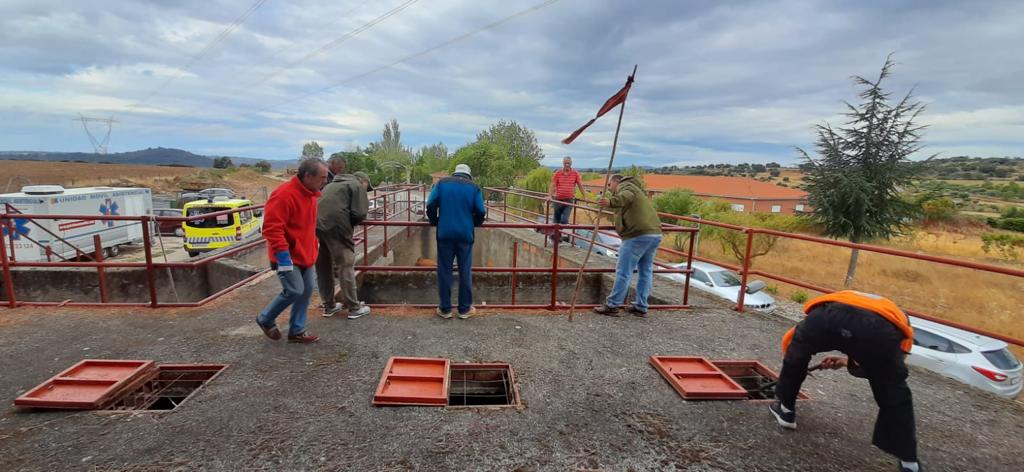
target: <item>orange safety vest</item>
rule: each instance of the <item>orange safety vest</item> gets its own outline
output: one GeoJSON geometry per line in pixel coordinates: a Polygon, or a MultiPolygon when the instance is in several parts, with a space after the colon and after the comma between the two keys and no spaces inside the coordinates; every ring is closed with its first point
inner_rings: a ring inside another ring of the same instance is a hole
{"type": "MultiPolygon", "coordinates": [[[[913,339],[913,331],[908,318],[893,302],[883,297],[851,290],[845,290],[821,296],[811,300],[805,304],[804,311],[807,315],[817,305],[828,302],[835,302],[864,309],[883,317],[894,325],[906,336],[901,343],[901,349],[908,354],[911,350],[913,339]]],[[[782,338],[782,349],[784,356],[795,333],[795,327],[789,330],[782,338]]]]}

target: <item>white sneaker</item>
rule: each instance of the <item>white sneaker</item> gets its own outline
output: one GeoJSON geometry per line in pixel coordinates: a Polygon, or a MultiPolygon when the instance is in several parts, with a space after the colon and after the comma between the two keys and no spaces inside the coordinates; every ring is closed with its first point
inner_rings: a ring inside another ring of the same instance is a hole
{"type": "Polygon", "coordinates": [[[371,310],[372,309],[364,304],[359,304],[361,305],[357,308],[349,311],[347,318],[350,319],[357,319],[369,314],[370,314],[371,310]]]}
{"type": "Polygon", "coordinates": [[[439,317],[443,319],[451,319],[453,315],[450,311],[448,312],[443,312],[440,308],[436,308],[435,314],[439,317]]]}
{"type": "Polygon", "coordinates": [[[475,315],[476,311],[475,307],[470,306],[470,310],[465,313],[460,313],[457,315],[459,319],[467,319],[472,317],[475,315]]]}
{"type": "Polygon", "coordinates": [[[343,305],[339,302],[334,304],[333,307],[329,307],[325,304],[323,307],[323,317],[331,317],[343,309],[343,305]]]}

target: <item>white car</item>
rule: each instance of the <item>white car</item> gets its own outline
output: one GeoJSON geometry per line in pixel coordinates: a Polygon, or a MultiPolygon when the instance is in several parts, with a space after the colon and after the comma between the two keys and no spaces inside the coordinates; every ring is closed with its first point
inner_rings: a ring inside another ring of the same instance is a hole
{"type": "MultiPolygon", "coordinates": [[[[691,265],[692,271],[690,287],[700,290],[736,303],[738,298],[741,279],[739,275],[728,269],[709,263],[694,260],[691,265]]],[[[773,297],[762,290],[766,285],[761,281],[749,281],[744,300],[744,308],[769,313],[775,310],[775,301],[773,297]]],[[[685,274],[657,274],[680,282],[685,282],[685,274]]],[[[674,268],[686,269],[686,262],[668,265],[674,268]]]]}
{"type": "MultiPolygon", "coordinates": [[[[593,251],[594,253],[606,256],[612,258],[618,258],[618,249],[622,243],[621,238],[600,232],[598,232],[597,239],[593,251]]],[[[575,236],[571,238],[574,246],[585,249],[589,247],[592,234],[592,230],[580,229],[574,230],[575,236]]]]}
{"type": "Polygon", "coordinates": [[[1008,344],[1002,341],[915,317],[909,317],[914,333],[913,346],[907,360],[908,364],[924,368],[983,390],[1008,398],[1015,398],[1022,391],[1022,365],[1007,348],[1008,344]]]}

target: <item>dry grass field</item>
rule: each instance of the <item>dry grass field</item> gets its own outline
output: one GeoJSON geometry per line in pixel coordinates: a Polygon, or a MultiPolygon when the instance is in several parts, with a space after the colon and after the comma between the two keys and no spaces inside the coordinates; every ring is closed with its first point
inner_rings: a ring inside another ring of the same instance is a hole
{"type": "Polygon", "coordinates": [[[174,194],[181,191],[214,187],[230,188],[240,195],[245,196],[259,203],[265,201],[266,195],[284,181],[283,177],[259,173],[250,169],[221,170],[202,168],[111,164],[19,161],[0,160],[0,189],[4,192],[16,192],[26,185],[53,184],[62,185],[67,188],[93,186],[123,186],[151,188],[155,194],[174,194]]]}
{"type": "Polygon", "coordinates": [[[55,184],[67,187],[79,187],[105,185],[110,185],[126,179],[148,179],[162,177],[186,176],[196,172],[196,168],[116,164],[76,163],[28,161],[0,160],[0,189],[4,192],[18,192],[23,185],[55,184]]]}

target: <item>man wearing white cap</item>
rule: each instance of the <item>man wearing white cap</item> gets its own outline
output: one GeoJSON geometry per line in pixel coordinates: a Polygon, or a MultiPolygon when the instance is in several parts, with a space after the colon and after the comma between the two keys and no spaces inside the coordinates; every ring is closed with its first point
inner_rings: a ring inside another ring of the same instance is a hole
{"type": "Polygon", "coordinates": [[[475,236],[475,227],[483,225],[486,214],[481,188],[473,182],[470,167],[465,164],[459,164],[455,167],[453,175],[440,181],[433,187],[426,204],[427,216],[432,226],[436,226],[438,290],[440,302],[436,314],[446,320],[452,318],[451,292],[453,264],[457,259],[459,270],[458,309],[458,318],[463,319],[470,318],[475,311],[472,304],[472,253],[475,236]]]}

